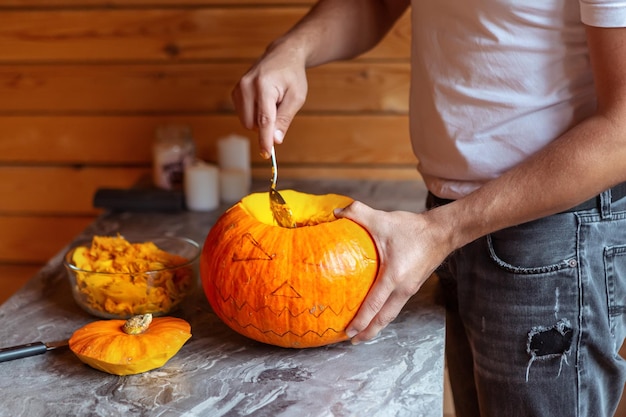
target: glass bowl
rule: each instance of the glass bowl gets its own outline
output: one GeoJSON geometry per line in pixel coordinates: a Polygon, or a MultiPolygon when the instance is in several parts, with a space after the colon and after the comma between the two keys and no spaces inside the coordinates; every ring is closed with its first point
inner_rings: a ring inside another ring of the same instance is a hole
{"type": "MultiPolygon", "coordinates": [[[[198,263],[201,249],[198,243],[190,239],[182,237],[154,236],[122,236],[130,244],[152,243],[167,255],[157,252],[161,258],[147,260],[143,259],[145,250],[133,249],[126,252],[124,256],[119,255],[120,249],[105,253],[86,252],[92,247],[92,240],[78,241],[69,249],[64,258],[64,265],[67,270],[73,296],[79,306],[94,316],[110,319],[126,319],[134,315],[150,313],[156,316],[165,315],[176,309],[197,287],[198,263]],[[168,262],[161,262],[162,256],[167,256],[168,262]],[[85,268],[85,259],[89,259],[91,263],[85,268]],[[121,269],[127,272],[117,272],[121,269]],[[102,272],[107,270],[116,272],[102,272]]],[[[116,236],[100,236],[104,239],[112,239],[116,236]]]]}

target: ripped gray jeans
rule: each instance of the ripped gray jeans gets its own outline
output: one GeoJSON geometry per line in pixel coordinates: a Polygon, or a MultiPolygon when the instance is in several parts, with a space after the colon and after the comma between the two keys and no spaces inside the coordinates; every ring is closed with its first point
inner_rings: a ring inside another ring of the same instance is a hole
{"type": "MultiPolygon", "coordinates": [[[[446,356],[458,417],[488,416],[501,417],[582,417],[613,416],[626,382],[626,362],[617,354],[626,336],[626,198],[611,202],[610,191],[598,198],[597,208],[562,213],[500,231],[484,237],[453,253],[437,271],[445,295],[447,311],[446,338],[446,356]]],[[[444,204],[434,196],[428,197],[428,208],[444,204]]]]}

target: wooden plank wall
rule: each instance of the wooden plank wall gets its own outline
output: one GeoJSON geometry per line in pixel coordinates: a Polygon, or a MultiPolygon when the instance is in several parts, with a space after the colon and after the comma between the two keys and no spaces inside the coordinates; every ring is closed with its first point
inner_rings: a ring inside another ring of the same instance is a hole
{"type": "MultiPolygon", "coordinates": [[[[16,288],[99,214],[92,206],[92,196],[98,187],[129,187],[150,171],[152,142],[156,126],[169,123],[186,123],[192,126],[200,157],[213,162],[216,158],[215,140],[233,132],[251,138],[254,176],[268,176],[267,162],[259,158],[255,135],[240,126],[229,95],[237,80],[262,52],[268,43],[295,23],[314,3],[308,0],[5,0],[0,2],[0,288],[16,288]]],[[[406,16],[380,45],[360,59],[312,69],[309,74],[309,98],[279,151],[282,177],[330,177],[417,178],[408,139],[407,109],[408,105],[410,27],[406,16]]]]}

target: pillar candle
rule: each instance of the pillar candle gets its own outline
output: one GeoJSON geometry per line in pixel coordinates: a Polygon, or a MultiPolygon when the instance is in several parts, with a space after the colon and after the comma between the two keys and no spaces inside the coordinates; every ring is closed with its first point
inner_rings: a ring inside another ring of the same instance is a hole
{"type": "Polygon", "coordinates": [[[222,202],[231,203],[238,202],[240,199],[249,194],[250,190],[250,173],[245,171],[234,169],[220,169],[219,177],[220,181],[220,194],[222,202]]]}
{"type": "Polygon", "coordinates": [[[248,187],[251,183],[250,162],[250,143],[248,139],[244,137],[236,135],[231,135],[217,140],[218,160],[218,165],[221,170],[237,170],[242,171],[247,174],[248,187]]]}
{"type": "Polygon", "coordinates": [[[207,211],[212,210],[218,207],[220,199],[219,194],[219,171],[217,166],[198,160],[196,160],[185,167],[184,176],[184,185],[185,201],[188,209],[194,211],[207,211]]]}

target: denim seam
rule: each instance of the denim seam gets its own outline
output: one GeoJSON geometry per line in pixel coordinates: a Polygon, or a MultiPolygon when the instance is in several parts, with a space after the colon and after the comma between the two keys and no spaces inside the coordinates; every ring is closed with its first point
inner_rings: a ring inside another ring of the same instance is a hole
{"type": "Polygon", "coordinates": [[[612,215],[612,193],[610,188],[600,194],[601,216],[602,220],[612,220],[613,216],[612,215]]]}
{"type": "MultiPolygon", "coordinates": [[[[614,265],[613,263],[618,256],[626,256],[626,246],[621,245],[619,246],[615,246],[605,247],[603,251],[606,293],[606,296],[609,330],[611,334],[615,339],[617,337],[616,330],[618,318],[619,317],[626,313],[626,305],[622,305],[618,304],[625,301],[619,300],[616,296],[616,289],[614,280],[611,278],[615,275],[614,265]]],[[[616,346],[616,350],[620,347],[619,346],[616,346]]]]}
{"type": "Polygon", "coordinates": [[[530,275],[548,273],[558,271],[567,268],[576,267],[578,263],[575,258],[566,259],[554,264],[537,267],[521,267],[509,264],[498,257],[493,246],[493,242],[491,234],[486,236],[486,242],[490,258],[501,268],[512,273],[530,275]]]}
{"type": "MultiPolygon", "coordinates": [[[[582,268],[578,268],[576,272],[577,280],[577,285],[579,289],[578,306],[578,337],[576,343],[575,357],[576,381],[576,407],[577,416],[582,413],[581,395],[580,395],[582,376],[581,374],[583,371],[581,366],[579,366],[581,359],[581,347],[584,338],[587,333],[583,326],[583,300],[581,295],[580,297],[582,282],[582,268]]],[[[581,229],[583,221],[582,217],[585,216],[575,213],[577,219],[576,236],[576,247],[575,249],[578,263],[580,266],[581,260],[580,245],[581,229]]]]}
{"type": "Polygon", "coordinates": [[[586,211],[582,211],[580,212],[575,212],[576,215],[582,223],[593,223],[607,221],[623,220],[626,219],[626,211],[612,212],[611,218],[607,219],[603,219],[601,215],[596,211],[592,212],[586,211]]]}

